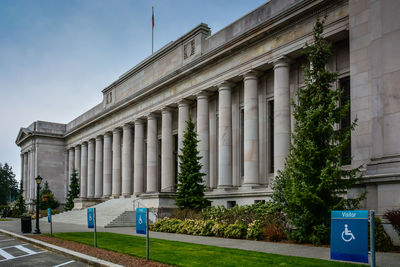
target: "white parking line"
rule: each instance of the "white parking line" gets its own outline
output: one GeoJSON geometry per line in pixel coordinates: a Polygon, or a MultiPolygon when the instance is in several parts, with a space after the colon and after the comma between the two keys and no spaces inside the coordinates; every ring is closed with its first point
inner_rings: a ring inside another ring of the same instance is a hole
{"type": "Polygon", "coordinates": [[[11,241],[15,239],[3,239],[5,240],[0,240],[0,242],[2,242],[11,241]]]}
{"type": "Polygon", "coordinates": [[[14,257],[10,259],[6,259],[0,260],[0,262],[3,262],[8,260],[12,260],[20,258],[29,256],[34,255],[35,255],[39,254],[44,253],[49,251],[39,251],[41,252],[37,252],[34,254],[28,254],[20,256],[14,257]]]}
{"type": "Polygon", "coordinates": [[[1,261],[12,259],[15,258],[14,256],[1,249],[0,250],[0,256],[4,257],[6,259],[2,260],[1,261]]]}
{"type": "MultiPolygon", "coordinates": [[[[0,247],[0,249],[3,249],[15,247],[15,245],[11,245],[13,246],[0,247]]],[[[22,243],[24,244],[20,244],[23,245],[27,245],[27,243],[22,243]]]]}
{"type": "Polygon", "coordinates": [[[75,262],[76,261],[72,260],[58,265],[54,265],[53,267],[57,267],[62,266],[75,262]]]}
{"type": "Polygon", "coordinates": [[[23,245],[19,245],[15,246],[16,248],[29,254],[35,254],[38,253],[27,248],[22,246],[23,245]]]}

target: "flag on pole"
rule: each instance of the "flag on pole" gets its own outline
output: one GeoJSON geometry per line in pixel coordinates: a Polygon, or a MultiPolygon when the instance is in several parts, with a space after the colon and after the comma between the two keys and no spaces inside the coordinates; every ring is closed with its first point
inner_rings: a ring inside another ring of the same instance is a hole
{"type": "Polygon", "coordinates": [[[152,7],[152,28],[154,28],[154,7],[152,7]]]}
{"type": "Polygon", "coordinates": [[[152,53],[153,55],[154,47],[154,6],[152,6],[152,53]]]}

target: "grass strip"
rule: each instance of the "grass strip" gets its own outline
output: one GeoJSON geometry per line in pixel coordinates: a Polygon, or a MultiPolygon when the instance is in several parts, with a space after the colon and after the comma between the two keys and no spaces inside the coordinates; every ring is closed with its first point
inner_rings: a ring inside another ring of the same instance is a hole
{"type": "MultiPolygon", "coordinates": [[[[359,265],[315,259],[258,252],[205,245],[151,238],[150,241],[150,259],[159,262],[179,266],[322,266],[359,266],[359,265]]],[[[145,258],[146,254],[146,239],[142,237],[120,234],[105,232],[97,232],[97,247],[103,249],[126,254],[137,257],[145,258]]],[[[54,233],[53,236],[62,239],[93,246],[93,232],[73,232],[71,233],[54,233]]]]}

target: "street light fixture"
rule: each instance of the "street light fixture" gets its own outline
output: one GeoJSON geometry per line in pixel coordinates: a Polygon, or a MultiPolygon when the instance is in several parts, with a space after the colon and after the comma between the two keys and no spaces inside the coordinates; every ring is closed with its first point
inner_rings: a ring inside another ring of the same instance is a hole
{"type": "Polygon", "coordinates": [[[35,179],[35,180],[37,184],[37,191],[36,208],[36,227],[34,233],[35,234],[41,234],[39,227],[39,204],[40,198],[39,200],[40,190],[40,185],[42,181],[42,178],[39,174],[35,179]]]}

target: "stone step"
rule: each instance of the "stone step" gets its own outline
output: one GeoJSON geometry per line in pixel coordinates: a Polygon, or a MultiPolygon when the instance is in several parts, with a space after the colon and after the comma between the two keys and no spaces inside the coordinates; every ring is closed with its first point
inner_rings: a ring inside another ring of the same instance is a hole
{"type": "MultiPolygon", "coordinates": [[[[129,198],[119,198],[117,199],[111,199],[96,205],[92,206],[92,208],[96,208],[96,224],[101,227],[103,227],[109,224],[118,217],[126,211],[133,211],[133,199],[129,198]]],[[[74,224],[81,225],[87,225],[87,209],[83,209],[81,210],[74,210],[66,212],[61,213],[53,216],[53,222],[57,222],[74,224]]],[[[42,220],[47,220],[47,218],[43,218],[42,220]]]]}
{"type": "Polygon", "coordinates": [[[118,227],[135,227],[136,225],[136,212],[134,211],[125,211],[120,215],[104,227],[107,227],[105,228],[118,227]]]}

